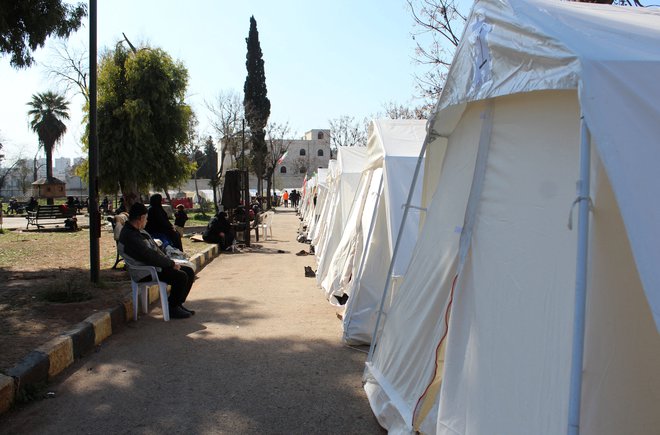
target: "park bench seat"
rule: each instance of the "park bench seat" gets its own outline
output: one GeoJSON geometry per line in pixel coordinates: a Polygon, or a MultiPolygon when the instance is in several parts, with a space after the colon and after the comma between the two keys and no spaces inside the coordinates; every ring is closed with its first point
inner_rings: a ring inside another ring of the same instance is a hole
{"type": "Polygon", "coordinates": [[[39,205],[35,211],[27,211],[27,224],[26,229],[29,229],[29,225],[34,225],[38,228],[43,228],[44,225],[51,224],[61,224],[60,220],[74,217],[77,214],[75,209],[64,208],[59,205],[39,205]]]}

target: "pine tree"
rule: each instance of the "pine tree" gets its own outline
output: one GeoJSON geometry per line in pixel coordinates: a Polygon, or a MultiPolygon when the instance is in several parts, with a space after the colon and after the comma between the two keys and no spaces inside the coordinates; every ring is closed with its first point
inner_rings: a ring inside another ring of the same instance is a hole
{"type": "Polygon", "coordinates": [[[250,20],[250,28],[248,38],[246,38],[247,48],[246,62],[247,74],[244,86],[244,108],[246,120],[251,132],[252,150],[252,168],[258,180],[258,191],[262,192],[262,182],[266,169],[266,159],[268,151],[265,140],[265,129],[270,113],[270,102],[267,96],[267,90],[265,78],[264,63],[258,35],[256,19],[252,16],[250,20]]]}

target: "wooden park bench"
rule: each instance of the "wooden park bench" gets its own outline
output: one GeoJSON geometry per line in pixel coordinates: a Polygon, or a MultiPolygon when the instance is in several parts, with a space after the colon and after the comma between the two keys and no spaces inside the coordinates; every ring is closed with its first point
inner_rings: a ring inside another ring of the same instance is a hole
{"type": "Polygon", "coordinates": [[[27,211],[27,224],[26,229],[28,229],[30,225],[34,225],[38,228],[42,228],[46,225],[51,224],[61,224],[60,219],[66,219],[74,217],[76,214],[76,210],[63,207],[59,205],[39,205],[35,211],[27,211]],[[50,222],[43,222],[48,221],[50,222]]]}

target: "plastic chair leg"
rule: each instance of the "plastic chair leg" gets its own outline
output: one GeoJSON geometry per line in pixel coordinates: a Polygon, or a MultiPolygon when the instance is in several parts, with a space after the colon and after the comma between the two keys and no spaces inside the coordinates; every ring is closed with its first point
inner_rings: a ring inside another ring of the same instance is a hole
{"type": "Polygon", "coordinates": [[[137,283],[133,282],[131,282],[132,292],[133,314],[133,320],[137,322],[138,316],[138,299],[139,289],[137,283]]]}
{"type": "Polygon", "coordinates": [[[159,286],[160,296],[163,315],[164,321],[170,321],[169,306],[167,290],[167,284],[162,282],[161,282],[159,286]]]}
{"type": "Polygon", "coordinates": [[[146,284],[139,286],[141,291],[140,292],[141,299],[142,311],[143,314],[147,314],[149,311],[149,288],[150,286],[146,284]]]}

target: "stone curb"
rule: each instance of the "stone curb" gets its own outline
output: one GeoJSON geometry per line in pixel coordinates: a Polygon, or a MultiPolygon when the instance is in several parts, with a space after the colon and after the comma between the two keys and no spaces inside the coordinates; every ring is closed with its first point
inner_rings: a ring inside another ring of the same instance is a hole
{"type": "MultiPolygon", "coordinates": [[[[132,299],[129,293],[120,304],[108,309],[100,311],[88,317],[68,331],[33,350],[16,365],[8,370],[6,374],[0,373],[0,414],[8,411],[24,391],[41,387],[51,380],[74,362],[95,350],[103,341],[109,337],[123,325],[133,319],[133,308],[132,299]]],[[[220,253],[217,245],[211,245],[189,259],[195,266],[197,273],[220,253]]],[[[159,299],[159,291],[156,285],[149,288],[149,304],[159,299]]]]}

